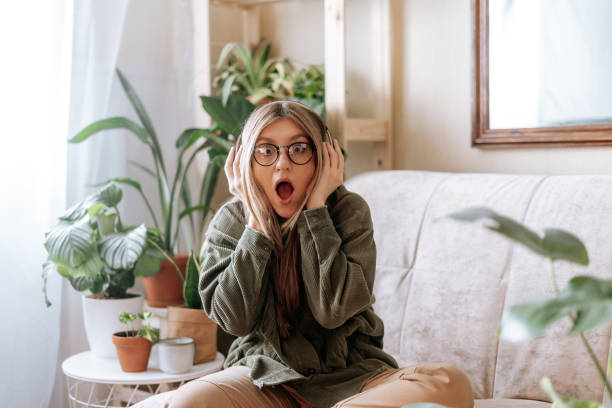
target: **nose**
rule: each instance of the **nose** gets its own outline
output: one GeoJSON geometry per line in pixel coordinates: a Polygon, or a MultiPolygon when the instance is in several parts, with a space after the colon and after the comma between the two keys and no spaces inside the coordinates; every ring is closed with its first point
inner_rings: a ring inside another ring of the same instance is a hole
{"type": "Polygon", "coordinates": [[[289,158],[289,153],[287,148],[281,147],[280,150],[279,156],[275,164],[275,168],[278,170],[285,169],[289,168],[292,164],[291,160],[289,158]]]}

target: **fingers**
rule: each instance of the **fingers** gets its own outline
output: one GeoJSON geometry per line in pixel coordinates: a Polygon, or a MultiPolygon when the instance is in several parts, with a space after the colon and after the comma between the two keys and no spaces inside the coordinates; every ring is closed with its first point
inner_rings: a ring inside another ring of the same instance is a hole
{"type": "Polygon", "coordinates": [[[329,165],[333,171],[337,169],[337,164],[338,160],[337,155],[334,149],[334,146],[330,144],[327,144],[327,148],[328,146],[330,160],[329,165]]]}
{"type": "Polygon", "coordinates": [[[224,166],[224,170],[228,179],[230,182],[232,177],[233,179],[233,163],[235,155],[235,147],[232,147],[229,153],[224,166]]]}
{"type": "Polygon", "coordinates": [[[239,181],[240,177],[240,164],[242,153],[243,146],[241,145],[237,152],[236,153],[236,158],[234,161],[233,165],[233,169],[234,177],[238,179],[239,181]]]}
{"type": "Polygon", "coordinates": [[[344,159],[338,140],[334,139],[334,149],[337,155],[338,161],[338,167],[337,165],[338,170],[343,170],[344,164],[344,159]]]}
{"type": "Polygon", "coordinates": [[[230,193],[240,198],[241,198],[242,194],[240,171],[239,167],[241,158],[242,146],[236,151],[235,147],[231,148],[224,166],[224,170],[226,174],[228,181],[229,189],[230,193]]]}

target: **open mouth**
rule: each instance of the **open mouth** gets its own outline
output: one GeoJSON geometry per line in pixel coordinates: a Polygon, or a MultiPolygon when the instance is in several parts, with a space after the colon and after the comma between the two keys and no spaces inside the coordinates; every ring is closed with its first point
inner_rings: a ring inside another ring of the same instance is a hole
{"type": "Polygon", "coordinates": [[[288,181],[282,181],[277,184],[276,188],[276,192],[279,199],[282,204],[286,204],[290,202],[294,189],[293,185],[288,181]]]}

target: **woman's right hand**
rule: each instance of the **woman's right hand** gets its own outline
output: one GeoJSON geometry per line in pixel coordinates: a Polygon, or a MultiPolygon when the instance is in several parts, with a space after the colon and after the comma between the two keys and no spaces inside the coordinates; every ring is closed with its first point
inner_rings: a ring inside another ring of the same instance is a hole
{"type": "Polygon", "coordinates": [[[232,147],[228,155],[224,168],[225,173],[228,181],[229,189],[230,193],[239,199],[245,204],[244,192],[242,184],[242,180],[240,170],[240,156],[242,149],[242,144],[236,152],[236,146],[232,147]]]}
{"type": "Polygon", "coordinates": [[[231,194],[241,200],[248,214],[248,225],[252,228],[257,230],[263,233],[263,230],[255,218],[250,212],[246,204],[244,190],[242,183],[242,179],[240,171],[240,162],[242,150],[242,144],[237,151],[235,146],[230,149],[224,168],[225,173],[228,180],[229,190],[231,194]]]}

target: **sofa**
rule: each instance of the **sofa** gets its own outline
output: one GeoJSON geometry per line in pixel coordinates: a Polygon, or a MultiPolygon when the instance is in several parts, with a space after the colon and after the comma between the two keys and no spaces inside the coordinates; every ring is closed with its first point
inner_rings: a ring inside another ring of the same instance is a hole
{"type": "MultiPolygon", "coordinates": [[[[444,216],[470,206],[485,206],[517,220],[538,231],[548,227],[565,229],[580,237],[589,251],[590,265],[583,267],[561,261],[554,263],[558,285],[562,288],[569,279],[579,273],[602,277],[612,277],[612,176],[554,176],[491,174],[467,174],[417,171],[382,171],[362,174],[346,181],[347,188],[362,195],[370,205],[377,248],[377,271],[374,289],[376,300],[374,307],[385,323],[384,349],[395,357],[402,367],[427,362],[441,362],[453,364],[465,371],[471,380],[477,408],[529,408],[550,407],[549,399],[539,386],[540,378],[548,376],[559,393],[602,403],[606,407],[612,406],[604,394],[604,387],[578,336],[567,335],[569,320],[554,325],[539,339],[517,343],[501,341],[496,334],[504,310],[516,303],[554,295],[547,260],[477,224],[461,223],[444,216]]],[[[603,367],[608,367],[611,339],[610,326],[586,333],[587,337],[603,367]]],[[[167,393],[142,402],[139,406],[163,406],[167,393]]]]}

